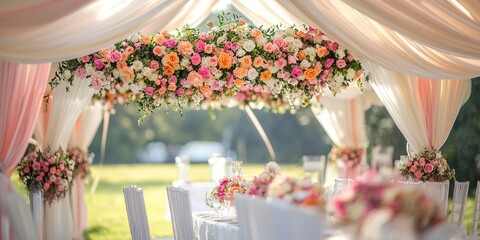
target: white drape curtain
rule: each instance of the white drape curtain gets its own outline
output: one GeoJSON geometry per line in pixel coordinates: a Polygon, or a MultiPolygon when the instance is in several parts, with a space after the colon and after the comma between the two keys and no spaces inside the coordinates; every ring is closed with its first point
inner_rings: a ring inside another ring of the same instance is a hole
{"type": "Polygon", "coordinates": [[[56,62],[86,55],[111,45],[125,38],[131,34],[146,29],[162,30],[177,14],[186,4],[188,0],[181,0],[171,1],[167,0],[149,1],[122,0],[100,1],[65,1],[59,0],[47,1],[43,0],[19,1],[8,0],[0,2],[0,58],[11,61],[28,63],[51,62],[56,62]]]}
{"type": "MultiPolygon", "coordinates": [[[[350,50],[363,60],[367,60],[391,70],[417,76],[427,77],[435,79],[466,79],[475,77],[480,75],[480,56],[467,58],[463,57],[462,51],[451,54],[452,48],[447,52],[434,49],[413,40],[407,36],[394,31],[375,21],[341,1],[333,0],[277,0],[278,3],[304,22],[320,28],[325,31],[326,35],[337,41],[350,50]]],[[[421,5],[422,1],[410,1],[412,6],[421,5]]],[[[445,19],[435,17],[436,23],[444,23],[445,19]]],[[[447,42],[444,38],[438,38],[438,43],[447,42]]],[[[478,8],[470,10],[478,15],[478,8]]],[[[448,48],[450,44],[446,44],[442,49],[448,48]]],[[[434,16],[428,16],[431,21],[434,16]]],[[[417,20],[423,22],[424,18],[417,20]]],[[[457,36],[448,36],[454,38],[457,36]]]]}
{"type": "Polygon", "coordinates": [[[232,0],[232,5],[249,19],[256,25],[261,25],[269,27],[274,25],[281,24],[285,26],[290,26],[294,24],[300,26],[304,23],[298,18],[294,12],[285,11],[275,0],[246,1],[238,0],[232,0]]]}
{"type": "MultiPolygon", "coordinates": [[[[66,91],[66,87],[65,83],[60,84],[53,92],[53,98],[50,107],[49,105],[50,112],[45,112],[42,114],[49,114],[48,118],[41,114],[38,117],[44,121],[36,124],[46,124],[46,130],[42,125],[36,129],[42,129],[46,132],[43,134],[45,142],[42,145],[44,151],[49,146],[52,152],[61,148],[65,150],[71,133],[77,118],[90,101],[93,95],[94,91],[89,85],[89,79],[74,79],[73,86],[69,86],[69,91],[66,91]]],[[[45,204],[45,209],[43,235],[43,239],[72,239],[72,227],[73,229],[72,216],[69,195],[67,194],[66,198],[51,204],[52,205],[45,204]]]]}
{"type": "Polygon", "coordinates": [[[346,147],[353,148],[366,148],[368,145],[368,140],[366,136],[365,125],[365,112],[372,104],[381,105],[374,91],[369,91],[361,95],[348,99],[336,97],[324,96],[320,98],[321,107],[312,107],[312,111],[322,127],[335,145],[342,148],[346,147]]]}
{"type": "Polygon", "coordinates": [[[361,0],[342,0],[347,4],[358,11],[392,30],[426,46],[455,55],[471,58],[480,59],[480,46],[479,42],[480,34],[480,2],[468,0],[430,1],[383,1],[361,0]]]}
{"type": "MultiPolygon", "coordinates": [[[[99,127],[102,120],[104,106],[99,101],[97,103],[87,106],[77,120],[74,127],[69,141],[68,148],[78,147],[84,151],[87,151],[99,127]]],[[[82,234],[88,225],[88,218],[84,192],[85,188],[85,182],[78,175],[74,180],[71,193],[71,203],[73,219],[73,239],[82,239],[82,234]]]]}
{"type": "Polygon", "coordinates": [[[414,153],[418,153],[424,149],[432,147],[438,150],[445,142],[449,134],[460,109],[463,104],[468,100],[471,90],[471,80],[436,80],[421,78],[393,72],[373,64],[365,63],[366,69],[372,73],[372,87],[392,117],[394,121],[408,142],[414,153]]]}

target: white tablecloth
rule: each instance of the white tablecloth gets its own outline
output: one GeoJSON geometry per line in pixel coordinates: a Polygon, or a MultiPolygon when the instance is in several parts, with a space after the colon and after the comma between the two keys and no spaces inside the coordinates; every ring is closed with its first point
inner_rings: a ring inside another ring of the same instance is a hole
{"type": "Polygon", "coordinates": [[[192,214],[193,218],[193,222],[194,230],[196,236],[198,240],[240,240],[240,234],[238,224],[236,217],[223,215],[221,213],[210,211],[202,211],[200,212],[195,212],[192,214]]]}
{"type": "MultiPolygon", "coordinates": [[[[173,186],[184,189],[189,191],[189,193],[191,204],[191,208],[193,212],[198,211],[206,211],[211,209],[205,204],[205,194],[211,191],[215,186],[216,188],[217,183],[211,182],[196,182],[186,183],[178,181],[173,182],[173,186]]],[[[169,207],[167,202],[165,219],[169,221],[171,220],[169,207]]]]}

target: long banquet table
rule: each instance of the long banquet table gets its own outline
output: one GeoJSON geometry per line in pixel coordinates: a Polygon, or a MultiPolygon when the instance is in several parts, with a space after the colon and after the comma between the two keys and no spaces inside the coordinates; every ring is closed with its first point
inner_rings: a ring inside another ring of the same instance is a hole
{"type": "Polygon", "coordinates": [[[197,240],[223,240],[227,239],[232,240],[240,240],[240,232],[239,228],[238,223],[235,216],[228,216],[220,212],[210,211],[201,211],[192,213],[194,232],[197,240]]]}

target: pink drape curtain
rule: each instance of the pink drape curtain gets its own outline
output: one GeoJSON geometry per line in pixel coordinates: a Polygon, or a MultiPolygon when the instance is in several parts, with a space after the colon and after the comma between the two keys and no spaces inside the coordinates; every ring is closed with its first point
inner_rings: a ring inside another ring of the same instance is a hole
{"type": "MultiPolygon", "coordinates": [[[[49,73],[51,64],[17,64],[0,60],[0,165],[6,172],[8,176],[10,176],[27,148],[28,142],[32,134],[36,118],[39,112],[49,73]]],[[[22,227],[32,225],[33,220],[24,201],[13,188],[8,177],[0,177],[1,206],[0,211],[0,216],[7,216],[7,218],[12,225],[14,232],[10,233],[10,236],[31,236],[28,238],[38,238],[38,233],[33,229],[27,232],[22,227]],[[18,210],[16,214],[11,213],[12,208],[18,210]]],[[[0,229],[2,229],[1,223],[0,221],[0,229]]]]}
{"type": "Polygon", "coordinates": [[[40,110],[40,106],[47,82],[51,64],[18,64],[0,60],[0,157],[0,161],[10,176],[23,155],[33,131],[36,119],[40,110]]]}

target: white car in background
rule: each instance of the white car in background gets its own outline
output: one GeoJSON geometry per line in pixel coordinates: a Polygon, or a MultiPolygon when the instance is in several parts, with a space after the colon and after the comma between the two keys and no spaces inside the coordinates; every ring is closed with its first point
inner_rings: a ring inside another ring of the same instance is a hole
{"type": "Polygon", "coordinates": [[[192,163],[207,163],[209,158],[213,155],[226,156],[224,155],[228,152],[222,144],[218,142],[202,141],[194,141],[190,142],[181,147],[177,155],[182,158],[186,158],[192,163]]]}
{"type": "Polygon", "coordinates": [[[148,143],[144,150],[143,150],[138,153],[138,157],[140,162],[149,163],[163,163],[167,161],[168,159],[168,155],[167,146],[162,142],[152,142],[148,143]]]}

